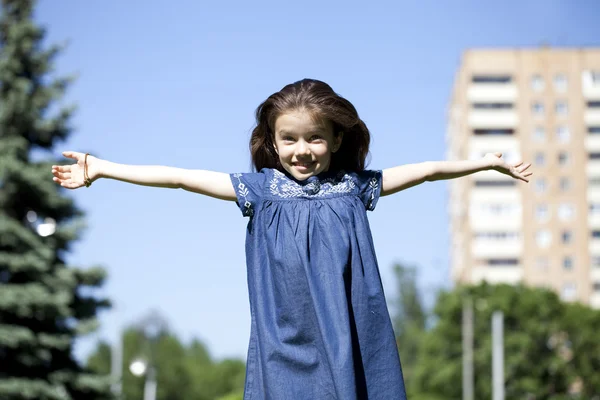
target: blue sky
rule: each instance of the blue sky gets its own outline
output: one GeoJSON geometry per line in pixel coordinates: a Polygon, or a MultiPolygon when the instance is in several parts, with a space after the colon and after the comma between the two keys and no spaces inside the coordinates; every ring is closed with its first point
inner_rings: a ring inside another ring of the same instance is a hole
{"type": "MultiPolygon", "coordinates": [[[[154,164],[229,172],[247,171],[251,168],[247,146],[256,105],[286,84],[307,77],[323,80],[354,104],[373,134],[370,168],[380,169],[406,163],[444,159],[446,114],[453,79],[463,51],[469,48],[564,46],[599,46],[600,36],[600,4],[596,1],[379,1],[225,2],[175,1],[83,2],[60,0],[41,0],[35,18],[48,28],[48,42],[70,42],[55,64],[58,74],[79,74],[65,101],[78,104],[79,109],[73,120],[76,129],[69,141],[54,149],[57,155],[64,150],[86,151],[117,163],[154,164]]],[[[101,330],[78,344],[77,355],[83,359],[99,337],[114,341],[120,329],[154,308],[165,315],[172,329],[185,341],[195,336],[206,343],[215,357],[245,357],[250,323],[244,256],[245,220],[235,205],[183,191],[142,187],[109,180],[96,182],[91,188],[68,192],[86,213],[88,227],[69,259],[71,264],[81,266],[103,265],[110,277],[102,292],[116,304],[112,311],[101,314],[101,330]]],[[[390,301],[396,294],[391,267],[396,260],[419,266],[421,285],[431,299],[436,289],[449,286],[447,183],[434,181],[383,199],[369,215],[385,290],[390,301]]]]}

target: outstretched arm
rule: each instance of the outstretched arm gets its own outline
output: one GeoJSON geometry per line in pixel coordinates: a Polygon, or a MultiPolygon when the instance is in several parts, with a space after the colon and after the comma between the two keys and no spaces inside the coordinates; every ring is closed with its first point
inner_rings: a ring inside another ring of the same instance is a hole
{"type": "Polygon", "coordinates": [[[457,178],[481,171],[492,169],[524,181],[528,182],[527,178],[533,174],[525,171],[532,165],[521,162],[512,165],[507,163],[502,157],[502,153],[489,153],[479,160],[457,161],[432,161],[414,164],[409,164],[383,170],[382,196],[389,195],[397,192],[420,184],[426,181],[432,181],[457,178]]]}
{"type": "MultiPolygon", "coordinates": [[[[113,179],[134,184],[147,186],[169,188],[179,188],[189,191],[202,194],[221,199],[235,201],[236,196],[228,174],[202,170],[193,170],[163,166],[143,166],[119,164],[96,158],[92,156],[87,156],[88,175],[92,181],[102,178],[113,179]]],[[[52,166],[53,180],[62,186],[70,189],[74,189],[84,186],[84,172],[85,154],[76,152],[64,152],[63,156],[76,160],[76,164],[61,166],[52,166]]]]}

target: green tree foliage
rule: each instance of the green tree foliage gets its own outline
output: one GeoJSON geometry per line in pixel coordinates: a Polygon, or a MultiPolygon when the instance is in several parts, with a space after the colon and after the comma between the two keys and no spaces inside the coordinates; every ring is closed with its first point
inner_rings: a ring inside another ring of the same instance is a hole
{"type": "Polygon", "coordinates": [[[517,399],[556,400],[570,398],[570,392],[579,385],[583,386],[582,399],[590,399],[600,395],[600,386],[598,377],[600,346],[597,333],[600,326],[600,313],[583,306],[562,303],[554,292],[522,286],[493,285],[484,284],[473,287],[463,287],[441,294],[435,308],[436,324],[425,336],[420,351],[419,362],[413,379],[419,394],[415,399],[436,398],[461,398],[462,388],[462,347],[461,324],[463,303],[466,298],[473,299],[475,320],[474,324],[475,340],[474,359],[475,381],[475,398],[491,398],[491,316],[494,311],[502,311],[504,315],[505,390],[507,399],[517,399]]]}
{"type": "MultiPolygon", "coordinates": [[[[154,348],[155,362],[157,369],[157,394],[158,400],[213,400],[224,396],[234,399],[243,392],[245,373],[244,361],[232,359],[214,361],[205,346],[197,340],[193,340],[190,344],[185,345],[174,335],[165,331],[159,335],[154,348]]],[[[131,374],[128,367],[135,358],[149,358],[149,342],[141,332],[135,328],[125,330],[123,342],[122,389],[124,399],[142,399],[143,393],[144,377],[137,377],[131,374]]],[[[111,350],[108,344],[101,341],[88,360],[88,366],[95,371],[106,375],[110,374],[111,358],[111,350]]]]}
{"type": "Polygon", "coordinates": [[[571,370],[571,376],[576,377],[576,384],[582,399],[589,399],[600,398],[600,311],[591,309],[580,304],[567,304],[564,323],[566,334],[561,337],[562,341],[554,339],[553,344],[562,351],[566,359],[570,360],[569,366],[571,370]]]}
{"type": "Polygon", "coordinates": [[[419,362],[418,354],[425,331],[426,327],[427,314],[422,301],[417,283],[417,268],[400,264],[396,264],[393,268],[397,284],[398,297],[394,305],[392,317],[397,344],[401,360],[407,390],[409,397],[412,393],[412,385],[414,372],[419,362]]]}
{"type": "Polygon", "coordinates": [[[90,289],[101,285],[106,275],[100,267],[85,270],[67,267],[65,257],[70,245],[80,234],[82,213],[60,187],[53,183],[50,169],[57,161],[51,159],[50,150],[59,142],[67,138],[71,131],[69,120],[74,108],[61,108],[59,101],[70,82],[70,78],[57,78],[51,74],[53,60],[61,49],[56,46],[45,49],[41,45],[46,32],[32,20],[34,0],[2,0],[0,19],[0,398],[4,400],[30,399],[41,400],[98,399],[107,398],[109,383],[106,379],[88,372],[77,363],[72,354],[72,346],[75,338],[95,329],[98,309],[109,305],[107,301],[94,297],[90,289]]]}

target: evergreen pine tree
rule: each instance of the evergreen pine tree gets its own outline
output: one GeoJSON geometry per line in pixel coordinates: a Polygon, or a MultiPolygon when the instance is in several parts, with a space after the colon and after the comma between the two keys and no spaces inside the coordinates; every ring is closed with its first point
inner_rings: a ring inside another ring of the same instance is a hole
{"type": "Polygon", "coordinates": [[[51,165],[60,163],[51,156],[52,147],[67,138],[71,131],[69,123],[73,108],[62,108],[58,102],[72,79],[51,77],[53,59],[61,50],[57,45],[44,50],[42,42],[46,32],[33,21],[34,0],[2,0],[0,19],[0,400],[84,399],[89,400],[110,398],[108,378],[90,373],[78,363],[72,352],[75,338],[95,330],[97,312],[108,305],[108,301],[94,297],[89,288],[100,287],[106,275],[101,268],[79,269],[67,267],[65,257],[70,245],[80,234],[82,214],[62,188],[52,181],[51,165]]]}

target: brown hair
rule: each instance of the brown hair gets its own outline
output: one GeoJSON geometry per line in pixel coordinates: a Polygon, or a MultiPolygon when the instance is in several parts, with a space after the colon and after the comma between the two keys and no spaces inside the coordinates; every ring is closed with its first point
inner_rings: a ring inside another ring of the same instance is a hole
{"type": "Polygon", "coordinates": [[[250,141],[250,148],[253,165],[257,171],[266,168],[274,168],[283,171],[274,146],[274,128],[276,119],[285,112],[299,110],[310,112],[314,118],[322,118],[332,122],[334,135],[342,131],[344,135],[341,146],[332,156],[330,170],[360,171],[364,170],[366,158],[368,154],[370,141],[370,133],[364,122],[360,119],[355,108],[350,102],[333,91],[329,85],[321,81],[310,79],[304,79],[286,86],[267,98],[256,110],[256,120],[257,124],[252,133],[250,141]]]}

